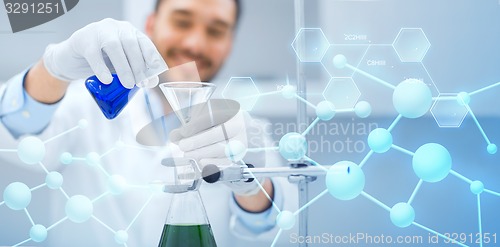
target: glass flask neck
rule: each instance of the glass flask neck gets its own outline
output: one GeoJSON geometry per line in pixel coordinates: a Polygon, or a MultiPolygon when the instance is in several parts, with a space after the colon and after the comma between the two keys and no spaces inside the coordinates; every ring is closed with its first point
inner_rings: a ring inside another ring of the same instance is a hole
{"type": "Polygon", "coordinates": [[[189,191],[182,193],[174,193],[172,199],[167,218],[165,223],[169,225],[208,225],[209,223],[203,203],[200,194],[198,190],[189,191]]]}

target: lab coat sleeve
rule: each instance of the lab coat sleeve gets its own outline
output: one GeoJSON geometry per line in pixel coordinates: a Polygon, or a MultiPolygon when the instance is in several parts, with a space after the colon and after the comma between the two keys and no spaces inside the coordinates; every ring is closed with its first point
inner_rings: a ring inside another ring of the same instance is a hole
{"type": "MultiPolygon", "coordinates": [[[[276,226],[276,218],[280,211],[286,210],[294,212],[298,204],[297,195],[297,189],[295,185],[289,183],[286,177],[276,177],[271,179],[274,190],[274,205],[265,211],[260,213],[253,213],[243,210],[236,202],[233,195],[230,201],[229,206],[232,213],[230,221],[230,229],[231,233],[239,238],[251,241],[272,241],[276,235],[279,227],[276,226]]],[[[254,117],[255,122],[247,127],[249,135],[249,148],[266,147],[273,147],[279,145],[270,137],[272,136],[271,123],[263,119],[255,119],[254,117]],[[253,139],[251,137],[261,137],[253,139]]],[[[261,152],[250,152],[245,156],[244,161],[258,167],[258,162],[265,162],[266,167],[279,167],[286,163],[276,150],[269,150],[261,152]]]]}
{"type": "Polygon", "coordinates": [[[17,138],[24,134],[38,134],[46,128],[59,105],[59,102],[54,104],[43,104],[33,99],[24,89],[24,81],[28,71],[24,71],[10,79],[4,86],[3,93],[0,98],[0,120],[5,128],[9,131],[14,138],[17,138]]]}
{"type": "MultiPolygon", "coordinates": [[[[70,98],[67,94],[60,103],[50,105],[42,104],[33,99],[25,92],[23,84],[27,71],[28,70],[16,75],[0,87],[0,150],[7,149],[13,152],[0,152],[0,162],[13,165],[33,171],[43,171],[39,165],[33,166],[24,164],[17,155],[18,147],[27,136],[33,136],[44,142],[78,125],[78,121],[85,116],[86,107],[79,94],[71,93],[70,98]],[[63,107],[68,99],[79,103],[63,107]]],[[[62,165],[59,160],[62,150],[68,150],[72,148],[76,145],[85,145],[81,141],[76,144],[73,142],[68,142],[68,138],[74,138],[74,136],[66,138],[58,138],[45,145],[45,157],[42,161],[46,169],[51,170],[59,170],[62,165]]],[[[68,93],[72,89],[70,85],[68,93]]]]}
{"type": "Polygon", "coordinates": [[[282,186],[277,182],[272,179],[274,192],[273,205],[265,211],[258,213],[254,213],[243,210],[237,203],[233,195],[230,201],[230,208],[233,213],[233,216],[230,223],[231,228],[236,235],[247,236],[256,236],[264,232],[271,230],[275,225],[275,221],[278,214],[279,213],[276,207],[282,210],[283,208],[283,197],[282,186]]]}

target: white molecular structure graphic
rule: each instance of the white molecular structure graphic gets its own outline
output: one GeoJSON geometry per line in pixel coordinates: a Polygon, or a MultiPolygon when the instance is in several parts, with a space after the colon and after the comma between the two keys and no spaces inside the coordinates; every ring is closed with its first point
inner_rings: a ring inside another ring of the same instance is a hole
{"type": "Polygon", "coordinates": [[[102,194],[92,199],[84,195],[74,195],[70,197],[63,188],[64,179],[60,172],[54,171],[49,171],[42,161],[45,156],[45,145],[50,142],[78,129],[85,129],[88,125],[88,121],[83,119],[78,122],[78,125],[58,135],[44,141],[32,136],[26,137],[21,141],[16,149],[0,149],[0,152],[11,152],[16,153],[21,161],[28,165],[39,165],[45,171],[46,175],[45,183],[39,185],[32,188],[21,182],[13,182],[6,187],[3,192],[3,200],[0,204],[0,206],[5,205],[9,208],[16,211],[23,210],[33,226],[29,230],[29,238],[11,246],[15,247],[22,245],[31,241],[36,242],[44,242],[48,235],[49,231],[65,221],[69,220],[75,223],[84,223],[92,218],[111,232],[114,236],[115,242],[123,246],[127,246],[128,234],[129,230],[155,195],[163,192],[161,184],[154,183],[154,181],[147,185],[137,185],[127,184],[125,178],[119,175],[111,175],[104,169],[100,161],[104,157],[121,148],[128,148],[145,149],[153,151],[156,150],[144,147],[128,145],[119,140],[115,146],[102,154],[91,152],[84,157],[73,157],[71,153],[65,152],[60,155],[60,161],[62,164],[69,165],[74,162],[84,162],[90,167],[97,167],[107,178],[108,190],[103,192],[102,194]],[[128,188],[132,188],[149,190],[151,195],[125,229],[115,230],[95,216],[93,214],[94,209],[93,205],[99,200],[109,195],[120,195],[128,188]],[[31,201],[32,197],[32,192],[45,186],[53,190],[59,190],[67,200],[65,207],[65,217],[48,226],[37,224],[33,219],[27,208],[31,201]]]}
{"type": "MultiPolygon", "coordinates": [[[[477,198],[478,230],[482,237],[481,212],[481,194],[485,192],[500,197],[500,193],[487,189],[481,181],[469,179],[452,169],[452,157],[445,147],[437,143],[428,143],[421,145],[415,152],[394,144],[391,132],[402,118],[416,119],[430,111],[440,127],[459,127],[464,117],[469,113],[486,142],[486,151],[493,156],[497,151],[497,146],[490,141],[469,105],[472,97],[500,85],[500,82],[471,92],[463,92],[433,96],[433,89],[421,80],[410,78],[394,85],[365,71],[350,63],[346,56],[339,53],[325,60],[329,48],[337,45],[329,43],[320,28],[304,28],[299,31],[292,45],[300,61],[322,63],[329,73],[342,75],[342,77],[332,77],[323,94],[324,100],[315,105],[298,95],[294,86],[289,83],[279,90],[261,93],[251,77],[234,77],[229,80],[222,93],[225,98],[235,97],[241,104],[243,109],[252,110],[259,97],[279,95],[287,99],[297,99],[315,110],[316,117],[302,133],[294,132],[288,133],[281,138],[278,146],[233,151],[240,148],[237,143],[230,144],[228,153],[258,152],[268,150],[278,151],[284,158],[290,161],[305,160],[325,170],[326,178],[325,189],[295,212],[281,211],[272,201],[270,196],[266,194],[272,205],[279,213],[276,219],[276,225],[280,228],[271,246],[275,245],[283,232],[289,230],[295,225],[297,215],[327,193],[340,200],[351,200],[361,195],[388,212],[391,221],[395,226],[403,228],[413,225],[462,246],[467,246],[415,221],[415,211],[412,204],[423,182],[433,183],[441,181],[450,174],[462,180],[470,185],[470,190],[477,198]],[[351,76],[355,73],[361,75],[393,91],[393,104],[398,114],[387,128],[378,128],[370,132],[367,142],[371,150],[357,163],[350,161],[339,161],[328,169],[306,155],[308,150],[307,135],[319,121],[329,121],[339,114],[354,114],[361,119],[371,116],[372,107],[367,101],[358,101],[360,93],[351,76]],[[392,148],[412,157],[412,165],[415,175],[420,179],[409,198],[390,207],[364,191],[365,183],[365,175],[362,168],[374,153],[384,153],[392,148]],[[336,95],[332,96],[339,82],[346,83],[353,94],[349,98],[354,104],[338,107],[336,95]],[[460,121],[442,123],[442,104],[454,104],[463,110],[463,114],[456,119],[460,121]],[[252,90],[244,92],[244,97],[230,91],[239,84],[252,85],[252,90]],[[304,39],[308,41],[309,47],[300,44],[304,39]]],[[[127,246],[128,232],[155,194],[162,192],[161,185],[129,185],[122,176],[109,174],[99,162],[101,158],[121,148],[145,148],[131,146],[117,140],[116,146],[101,154],[92,152],[83,157],[74,157],[69,153],[61,153],[60,162],[67,165],[73,162],[84,162],[91,167],[96,167],[108,178],[108,190],[92,199],[84,195],[74,195],[70,197],[64,190],[64,178],[58,171],[48,171],[42,161],[45,155],[46,144],[73,131],[86,128],[88,124],[86,120],[80,120],[77,126],[47,140],[43,141],[35,137],[25,137],[16,149],[0,149],[0,152],[9,152],[16,153],[21,161],[28,165],[39,165],[46,173],[45,183],[31,188],[21,182],[12,182],[3,191],[3,200],[0,204],[16,211],[23,210],[33,226],[28,231],[30,237],[13,245],[15,247],[30,242],[44,242],[51,230],[67,220],[77,223],[83,223],[91,219],[97,221],[113,234],[116,243],[127,246]],[[113,229],[93,215],[93,203],[107,196],[123,194],[126,188],[135,188],[149,190],[151,195],[125,229],[113,229]],[[65,217],[48,226],[36,224],[27,208],[31,201],[33,192],[45,186],[53,190],[59,190],[66,198],[65,217]]],[[[420,62],[431,45],[421,28],[405,28],[400,31],[393,44],[385,45],[396,51],[401,62],[420,62]],[[405,41],[409,39],[422,41],[410,48],[405,41]]],[[[266,192],[259,183],[262,192],[266,192]]]]}
{"type": "MultiPolygon", "coordinates": [[[[486,151],[493,156],[497,151],[497,146],[489,140],[469,105],[471,97],[500,85],[500,82],[471,92],[463,92],[447,94],[439,94],[435,98],[430,87],[434,84],[425,84],[421,79],[409,78],[395,85],[358,68],[359,66],[350,64],[347,57],[341,53],[331,54],[330,59],[325,59],[329,47],[335,47],[342,51],[347,45],[330,44],[320,28],[301,28],[291,45],[301,62],[321,62],[332,77],[323,94],[325,100],[315,105],[298,95],[295,88],[289,82],[280,90],[260,93],[252,78],[248,77],[232,77],[223,91],[222,96],[230,95],[249,110],[255,105],[259,97],[279,94],[286,99],[296,98],[315,110],[316,117],[303,133],[292,132],[283,136],[276,147],[248,149],[249,152],[268,150],[278,150],[282,157],[289,161],[305,160],[323,169],[326,174],[326,189],[295,212],[281,211],[273,204],[274,208],[279,212],[276,222],[280,228],[271,246],[275,245],[282,232],[292,228],[300,212],[328,193],[338,200],[351,200],[361,195],[389,212],[391,222],[396,226],[403,228],[413,225],[460,246],[468,246],[415,221],[415,212],[412,203],[423,182],[433,183],[441,181],[450,174],[469,184],[470,190],[477,198],[477,206],[479,238],[479,245],[483,246],[481,216],[481,193],[485,192],[500,197],[500,193],[485,188],[484,184],[478,180],[473,181],[452,169],[452,157],[445,147],[437,143],[427,143],[421,146],[414,152],[394,144],[391,132],[402,118],[414,119],[420,118],[430,110],[439,127],[459,127],[465,116],[469,113],[486,142],[486,151]],[[328,121],[338,114],[354,114],[361,118],[369,117],[372,110],[370,103],[358,100],[360,93],[354,81],[350,78],[355,72],[393,91],[392,103],[398,114],[388,128],[378,128],[370,132],[367,141],[370,150],[358,164],[351,161],[339,161],[328,169],[306,156],[308,149],[306,135],[320,121],[328,121]],[[420,179],[409,198],[390,207],[364,191],[365,175],[362,168],[374,153],[384,153],[391,149],[399,151],[412,157],[412,164],[415,175],[420,179]],[[236,93],[234,89],[239,83],[253,86],[252,92],[236,93]],[[346,99],[350,100],[354,107],[337,109],[335,103],[346,99]],[[462,113],[453,115],[453,120],[446,119],[446,109],[451,109],[462,113]],[[336,82],[342,82],[345,85],[335,89],[336,82]],[[348,76],[334,78],[333,74],[348,76]]],[[[401,62],[419,63],[427,74],[427,71],[421,62],[430,46],[429,42],[421,28],[402,28],[397,36],[393,44],[375,44],[379,46],[384,46],[395,50],[401,62]]],[[[375,45],[371,43],[368,48],[375,45]]]]}

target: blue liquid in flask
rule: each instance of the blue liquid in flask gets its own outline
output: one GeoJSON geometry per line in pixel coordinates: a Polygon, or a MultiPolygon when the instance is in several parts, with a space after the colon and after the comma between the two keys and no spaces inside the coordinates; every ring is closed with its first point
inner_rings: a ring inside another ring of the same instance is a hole
{"type": "Polygon", "coordinates": [[[116,74],[112,74],[113,79],[111,83],[107,85],[103,83],[95,76],[89,77],[85,83],[86,87],[91,94],[101,110],[107,119],[113,119],[119,115],[120,113],[128,103],[131,98],[135,95],[139,88],[135,86],[131,89],[125,88],[121,83],[117,75],[116,74]]]}

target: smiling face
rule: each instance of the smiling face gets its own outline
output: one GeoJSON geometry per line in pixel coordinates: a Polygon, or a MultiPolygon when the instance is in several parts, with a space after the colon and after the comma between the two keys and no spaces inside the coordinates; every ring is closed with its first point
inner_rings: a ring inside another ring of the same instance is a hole
{"type": "Polygon", "coordinates": [[[208,81],[213,78],[220,68],[231,50],[233,37],[234,27],[236,23],[236,4],[234,0],[163,0],[160,4],[156,12],[149,16],[146,25],[146,32],[156,46],[169,67],[174,67],[188,62],[195,61],[202,81],[208,81]]]}

